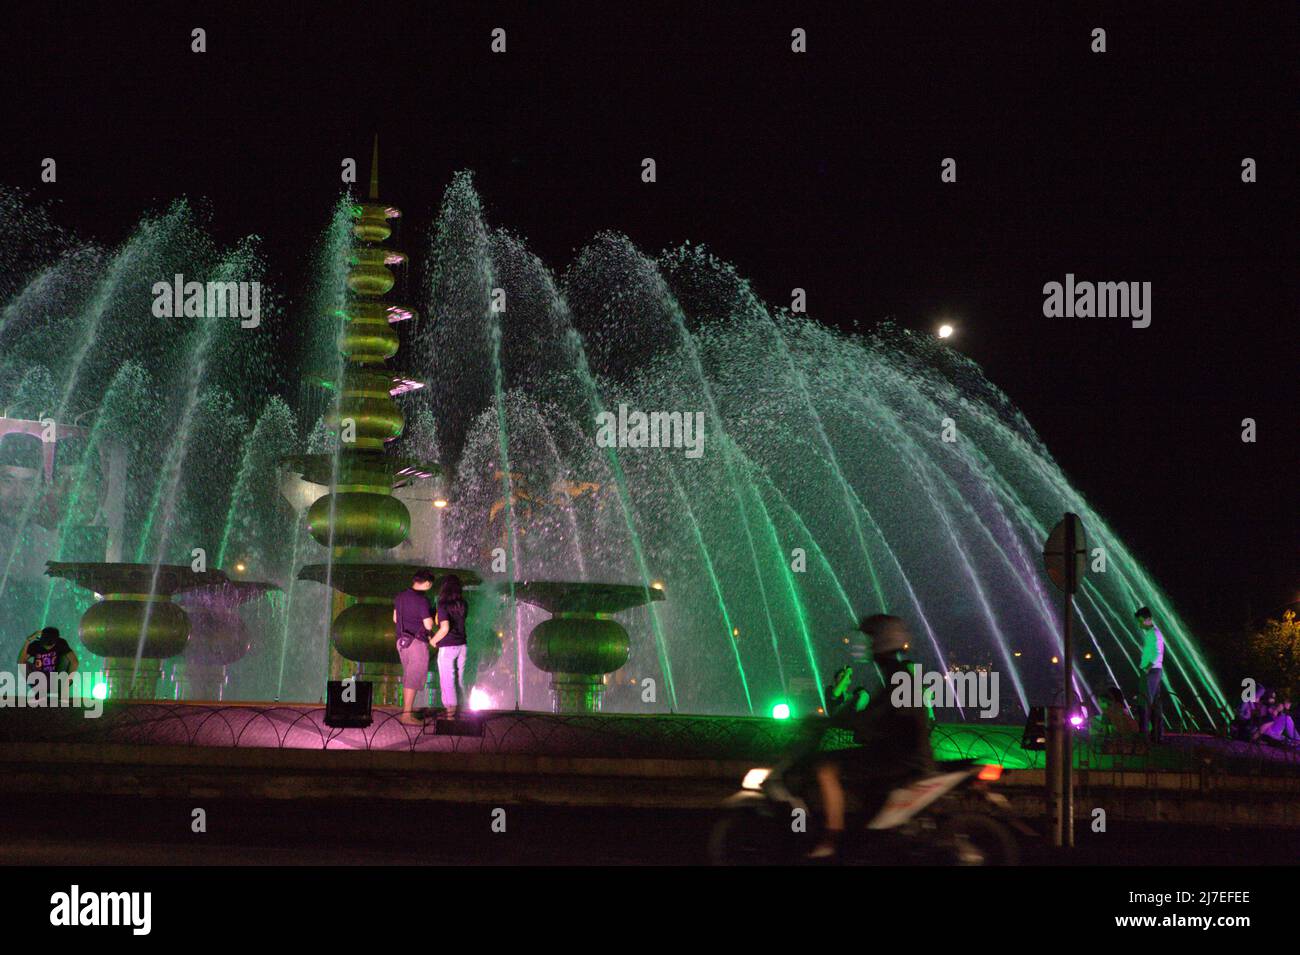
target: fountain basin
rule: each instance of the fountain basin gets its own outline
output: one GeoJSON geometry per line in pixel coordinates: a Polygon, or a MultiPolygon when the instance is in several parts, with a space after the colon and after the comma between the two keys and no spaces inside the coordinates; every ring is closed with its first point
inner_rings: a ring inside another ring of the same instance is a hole
{"type": "Polygon", "coordinates": [[[442,577],[455,573],[466,587],[481,585],[483,579],[472,569],[433,567],[419,564],[336,562],[330,565],[320,563],[303,565],[297,578],[325,584],[345,594],[355,597],[382,597],[389,600],[399,592],[409,587],[414,573],[423,569],[433,575],[435,579],[431,594],[435,594],[442,577]]]}
{"type": "Polygon", "coordinates": [[[186,565],[159,565],[130,563],[60,562],[47,562],[46,575],[66,579],[103,597],[83,614],[78,630],[82,644],[92,653],[105,659],[103,671],[109,697],[123,699],[155,699],[163,660],[184,652],[192,624],[184,609],[171,599],[174,594],[195,588],[231,586],[229,578],[221,571],[196,572],[186,565]]]}
{"type": "Polygon", "coordinates": [[[147,596],[112,594],[95,603],[83,614],[79,628],[80,641],[95,655],[107,658],[139,656],[159,660],[177,655],[184,651],[191,623],[184,610],[165,596],[153,598],[147,596]]]}
{"type": "Polygon", "coordinates": [[[340,331],[339,350],[351,362],[368,365],[381,364],[396,354],[399,347],[399,336],[393,324],[415,318],[415,312],[410,307],[394,303],[360,300],[355,300],[348,303],[344,313],[347,319],[340,331]]]}
{"type": "Polygon", "coordinates": [[[347,283],[350,289],[357,294],[371,296],[382,296],[392,289],[396,281],[396,277],[385,265],[366,262],[359,262],[350,267],[347,279],[347,283]]]}
{"type": "Polygon", "coordinates": [[[550,581],[526,581],[515,586],[515,598],[550,611],[553,616],[534,627],[527,640],[528,656],[535,666],[552,675],[553,706],[556,712],[598,712],[601,706],[606,675],[620,669],[629,659],[631,645],[629,632],[611,615],[664,598],[663,590],[633,585],[601,583],[550,581]]]}
{"type": "Polygon", "coordinates": [[[395,386],[395,376],[391,373],[371,370],[366,366],[353,364],[344,373],[342,391],[336,408],[326,414],[327,427],[340,434],[344,423],[351,421],[355,433],[348,445],[358,450],[382,450],[387,442],[401,435],[404,423],[404,415],[393,400],[392,393],[395,386]]]}

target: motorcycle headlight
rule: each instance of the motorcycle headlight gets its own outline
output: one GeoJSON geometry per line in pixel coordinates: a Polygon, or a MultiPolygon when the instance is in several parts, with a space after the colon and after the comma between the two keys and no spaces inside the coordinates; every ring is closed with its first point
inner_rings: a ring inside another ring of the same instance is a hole
{"type": "Polygon", "coordinates": [[[770,774],[770,769],[766,768],[753,768],[747,772],[742,781],[742,788],[749,790],[759,790],[770,774]]]}

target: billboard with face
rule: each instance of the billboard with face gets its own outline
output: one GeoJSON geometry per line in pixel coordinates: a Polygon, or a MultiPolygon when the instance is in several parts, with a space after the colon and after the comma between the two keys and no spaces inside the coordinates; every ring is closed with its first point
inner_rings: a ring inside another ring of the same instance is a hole
{"type": "Polygon", "coordinates": [[[107,457],[103,449],[87,455],[87,436],[84,430],[51,422],[0,417],[0,592],[43,580],[46,561],[54,559],[101,560],[109,532],[103,510],[107,457]]]}

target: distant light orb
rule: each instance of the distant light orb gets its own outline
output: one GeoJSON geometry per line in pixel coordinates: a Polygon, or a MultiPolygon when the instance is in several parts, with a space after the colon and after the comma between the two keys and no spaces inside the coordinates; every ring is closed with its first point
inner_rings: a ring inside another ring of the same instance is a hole
{"type": "Polygon", "coordinates": [[[246,565],[242,562],[238,562],[240,563],[236,563],[235,568],[236,572],[243,573],[246,569],[246,565]]]}
{"type": "Polygon", "coordinates": [[[954,333],[954,329],[952,325],[948,324],[944,324],[939,327],[938,333],[939,338],[944,339],[950,338],[954,333]]]}
{"type": "Polygon", "coordinates": [[[92,689],[92,695],[95,700],[105,700],[108,695],[108,687],[106,683],[102,682],[97,682],[92,689]]]}
{"type": "Polygon", "coordinates": [[[652,589],[663,591],[664,589],[664,585],[662,581],[654,581],[651,585],[652,589]]]}
{"type": "Polygon", "coordinates": [[[771,713],[773,719],[782,720],[790,719],[791,713],[790,706],[786,703],[783,702],[773,705],[771,713]]]}
{"type": "Polygon", "coordinates": [[[448,500],[439,498],[433,501],[433,506],[440,509],[448,506],[448,500]]]}
{"type": "Polygon", "coordinates": [[[489,710],[493,708],[493,701],[486,691],[480,688],[476,687],[471,690],[469,700],[469,706],[471,710],[476,711],[489,710]]]}

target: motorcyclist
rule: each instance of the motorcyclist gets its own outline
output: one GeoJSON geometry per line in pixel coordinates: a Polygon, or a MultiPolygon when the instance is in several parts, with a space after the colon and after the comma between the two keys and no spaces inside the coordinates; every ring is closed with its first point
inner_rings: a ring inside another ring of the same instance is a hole
{"type": "Polygon", "coordinates": [[[849,775],[854,783],[861,782],[866,806],[871,810],[882,804],[890,790],[933,770],[929,718],[922,700],[910,701],[910,705],[896,705],[891,688],[896,674],[909,672],[903,654],[911,637],[902,619],[881,613],[863,618],[858,629],[870,639],[873,659],[884,680],[884,690],[864,704],[861,690],[850,693],[847,688],[852,672],[839,671],[828,697],[829,725],[852,730],[856,746],[819,755],[814,766],[825,815],[825,829],[822,839],[809,855],[809,859],[828,859],[836,856],[845,825],[845,795],[843,777],[849,775]]]}

